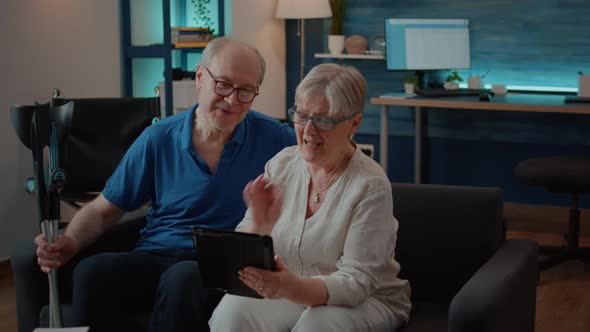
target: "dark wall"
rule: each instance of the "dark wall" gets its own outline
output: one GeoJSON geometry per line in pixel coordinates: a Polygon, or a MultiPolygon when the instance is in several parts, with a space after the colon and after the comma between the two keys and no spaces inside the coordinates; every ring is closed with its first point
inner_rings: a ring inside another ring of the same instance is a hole
{"type": "MultiPolygon", "coordinates": [[[[403,1],[379,0],[348,0],[343,32],[348,36],[358,34],[370,39],[374,35],[384,35],[384,19],[392,18],[467,18],[470,22],[472,69],[459,72],[464,77],[489,72],[485,83],[528,86],[563,87],[577,88],[577,71],[590,71],[590,1],[584,0],[490,0],[484,1],[462,0],[425,0],[403,1]]],[[[538,114],[511,112],[431,110],[426,112],[425,166],[425,179],[431,183],[499,186],[505,189],[507,201],[549,204],[567,204],[567,199],[544,193],[542,189],[526,187],[517,183],[512,176],[512,169],[518,161],[534,156],[566,153],[590,154],[590,117],[582,115],[538,114]]],[[[389,121],[390,145],[388,174],[393,181],[411,182],[413,178],[413,112],[408,108],[391,108],[389,121]]],[[[356,66],[367,79],[370,97],[393,91],[403,91],[402,78],[410,73],[403,71],[388,71],[384,60],[335,60],[339,63],[356,66]]],[[[315,52],[327,52],[328,20],[306,20],[306,70],[323,61],[312,57],[315,52]]],[[[287,20],[287,104],[292,104],[294,91],[298,82],[299,50],[295,21],[287,20]]],[[[365,115],[357,142],[374,144],[378,152],[379,107],[369,104],[367,99],[365,115]]]]}

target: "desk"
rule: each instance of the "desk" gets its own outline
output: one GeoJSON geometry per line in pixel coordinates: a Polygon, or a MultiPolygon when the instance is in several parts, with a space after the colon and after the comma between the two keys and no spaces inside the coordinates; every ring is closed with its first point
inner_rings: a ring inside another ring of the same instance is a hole
{"type": "Polygon", "coordinates": [[[506,95],[497,95],[491,98],[491,102],[480,102],[478,97],[474,96],[466,97],[424,97],[402,98],[374,97],[369,100],[372,105],[382,105],[380,124],[380,163],[387,173],[388,143],[388,118],[389,106],[403,106],[414,107],[415,113],[415,158],[414,169],[415,183],[422,183],[422,136],[423,130],[422,111],[423,107],[438,109],[484,110],[505,111],[530,112],[557,113],[590,114],[590,103],[564,103],[564,95],[546,94],[522,94],[510,93],[506,95]]]}

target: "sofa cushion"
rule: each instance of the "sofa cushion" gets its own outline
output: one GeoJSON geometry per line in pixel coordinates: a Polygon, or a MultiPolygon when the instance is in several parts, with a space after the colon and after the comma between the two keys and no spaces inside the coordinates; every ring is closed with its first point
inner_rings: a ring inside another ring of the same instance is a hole
{"type": "Polygon", "coordinates": [[[465,283],[492,255],[504,239],[502,208],[503,203],[502,190],[498,188],[465,187],[434,185],[421,185],[393,183],[392,188],[394,204],[393,213],[399,223],[398,238],[396,246],[396,258],[401,264],[400,278],[409,280],[412,288],[412,301],[425,301],[449,304],[452,298],[465,283]]]}
{"type": "Polygon", "coordinates": [[[410,314],[410,324],[401,329],[400,332],[410,332],[433,331],[447,331],[448,327],[448,305],[444,304],[431,303],[427,302],[412,302],[412,310],[410,314]]]}

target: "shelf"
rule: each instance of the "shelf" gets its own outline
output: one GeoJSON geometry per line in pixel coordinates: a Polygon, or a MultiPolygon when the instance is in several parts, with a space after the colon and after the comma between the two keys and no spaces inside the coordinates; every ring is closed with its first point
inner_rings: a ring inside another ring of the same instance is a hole
{"type": "Polygon", "coordinates": [[[321,58],[342,59],[355,59],[376,60],[384,60],[386,56],[382,55],[358,54],[342,54],[336,55],[329,53],[317,53],[313,56],[316,58],[321,58]]]}
{"type": "Polygon", "coordinates": [[[180,43],[171,44],[174,49],[198,49],[202,50],[203,49],[207,46],[208,42],[184,42],[180,43]]]}
{"type": "MultiPolygon", "coordinates": [[[[186,5],[188,1],[184,0],[136,1],[143,6],[155,6],[154,2],[159,2],[162,7],[163,39],[161,44],[139,46],[131,45],[131,0],[119,0],[120,27],[122,84],[121,83],[122,96],[134,97],[133,84],[133,59],[140,58],[156,58],[163,59],[164,67],[164,89],[169,93],[165,93],[164,103],[167,117],[173,114],[173,60],[173,54],[180,55],[180,68],[186,68],[188,55],[192,53],[202,53],[209,42],[172,43],[172,32],[178,30],[200,31],[203,27],[186,27],[186,5]],[[176,16],[176,22],[179,26],[171,27],[171,5],[181,9],[175,12],[176,16]]],[[[218,36],[224,36],[225,0],[217,0],[217,10],[218,36]]]]}
{"type": "Polygon", "coordinates": [[[153,45],[151,46],[129,46],[127,49],[127,57],[132,58],[161,58],[165,56],[166,50],[163,45],[153,45]]]}

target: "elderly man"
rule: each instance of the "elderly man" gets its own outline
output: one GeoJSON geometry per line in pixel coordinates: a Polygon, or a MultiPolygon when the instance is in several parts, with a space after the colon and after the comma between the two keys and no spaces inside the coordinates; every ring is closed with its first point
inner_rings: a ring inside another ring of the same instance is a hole
{"type": "Polygon", "coordinates": [[[196,225],[233,230],[247,209],[241,197],[244,186],[262,172],[267,161],[285,147],[296,144],[294,132],[287,126],[249,109],[259,90],[265,71],[264,59],[254,47],[226,38],[219,38],[209,43],[196,70],[196,85],[199,90],[199,104],[190,110],[165,119],[147,128],[129,149],[98,198],[80,210],[73,218],[62,236],[53,244],[48,244],[41,234],[36,239],[38,262],[44,272],[64,265],[83,248],[89,246],[117,221],[124,211],[133,210],[149,202],[147,223],[134,250],[122,253],[101,253],[84,259],[74,268],[72,293],[74,324],[90,325],[93,331],[113,331],[124,327],[123,318],[130,313],[151,308],[150,331],[195,331],[206,327],[208,316],[205,307],[215,305],[207,302],[211,291],[202,288],[191,235],[191,227],[196,225]]]}

